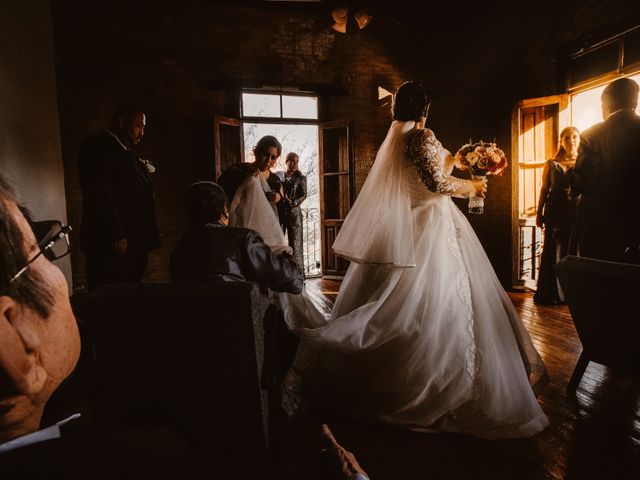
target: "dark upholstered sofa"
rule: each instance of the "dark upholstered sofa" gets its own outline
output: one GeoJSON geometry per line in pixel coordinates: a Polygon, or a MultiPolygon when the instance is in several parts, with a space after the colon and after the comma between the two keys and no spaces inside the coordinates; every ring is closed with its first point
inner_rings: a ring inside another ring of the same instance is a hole
{"type": "Polygon", "coordinates": [[[261,384],[264,354],[263,321],[269,303],[254,284],[246,282],[206,283],[156,283],[105,285],[90,293],[85,300],[80,316],[93,355],[94,375],[94,399],[96,420],[107,426],[160,426],[168,428],[210,457],[259,463],[268,457],[268,396],[261,384]]]}
{"type": "Polygon", "coordinates": [[[635,374],[640,374],[640,289],[640,265],[612,262],[583,257],[567,256],[556,265],[556,271],[582,345],[583,349],[568,386],[568,391],[575,391],[590,361],[635,374]]]}

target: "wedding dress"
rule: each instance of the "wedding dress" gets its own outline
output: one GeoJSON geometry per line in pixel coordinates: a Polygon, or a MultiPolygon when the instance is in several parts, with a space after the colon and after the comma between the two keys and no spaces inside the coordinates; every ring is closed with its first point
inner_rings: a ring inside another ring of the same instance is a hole
{"type": "Polygon", "coordinates": [[[266,198],[265,193],[272,191],[262,175],[248,176],[239,187],[234,195],[229,208],[229,226],[249,228],[258,232],[266,244],[276,253],[286,252],[292,254],[292,249],[288,244],[278,220],[277,212],[266,198]]]}
{"type": "Polygon", "coordinates": [[[297,384],[299,371],[316,398],[329,407],[359,420],[388,423],[412,430],[462,432],[485,438],[528,437],[543,430],[549,422],[537,402],[532,385],[540,386],[546,375],[544,365],[508,296],[503,289],[475,233],[449,196],[470,196],[472,189],[468,183],[448,176],[454,166],[451,157],[429,129],[416,129],[414,122],[393,122],[361,191],[333,245],[335,252],[352,260],[329,318],[325,317],[305,295],[276,295],[274,299],[282,308],[290,330],[302,338],[293,370],[285,381],[285,388],[297,384]]]}

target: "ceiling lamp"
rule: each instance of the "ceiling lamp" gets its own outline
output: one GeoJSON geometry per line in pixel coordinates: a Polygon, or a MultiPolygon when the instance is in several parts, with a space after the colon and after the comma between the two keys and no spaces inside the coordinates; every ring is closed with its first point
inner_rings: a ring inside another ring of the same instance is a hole
{"type": "Polygon", "coordinates": [[[364,29],[371,21],[374,17],[368,13],[364,10],[363,9],[359,9],[354,13],[354,17],[357,23],[360,30],[364,29]]]}
{"type": "MultiPolygon", "coordinates": [[[[347,33],[347,28],[349,20],[349,8],[343,5],[334,8],[331,13],[334,23],[331,28],[340,33],[347,33]]],[[[360,30],[364,29],[372,20],[373,16],[360,7],[353,15],[354,20],[360,30]]]]}
{"type": "Polygon", "coordinates": [[[334,20],[334,23],[331,28],[340,33],[346,33],[347,29],[348,13],[348,7],[341,6],[333,9],[331,13],[334,20]]]}

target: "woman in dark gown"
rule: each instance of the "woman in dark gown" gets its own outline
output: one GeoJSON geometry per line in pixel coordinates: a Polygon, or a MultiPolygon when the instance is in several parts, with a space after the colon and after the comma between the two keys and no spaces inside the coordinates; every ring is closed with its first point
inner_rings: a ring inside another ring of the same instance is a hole
{"type": "Polygon", "coordinates": [[[278,205],[279,221],[284,233],[287,233],[289,245],[293,248],[294,255],[302,271],[304,271],[303,240],[303,223],[302,212],[300,206],[307,196],[307,181],[306,176],[301,173],[298,167],[299,157],[296,153],[290,152],[286,158],[287,171],[283,175],[283,179],[282,184],[284,196],[282,200],[278,205]]]}
{"type": "Polygon", "coordinates": [[[558,150],[554,158],[547,160],[544,167],[543,176],[536,218],[536,225],[544,230],[544,242],[540,265],[537,288],[534,298],[534,302],[542,304],[558,304],[564,302],[564,296],[557,280],[555,272],[555,264],[563,257],[572,252],[571,244],[573,228],[575,224],[576,217],[577,199],[571,197],[569,190],[569,176],[575,165],[580,137],[580,133],[576,127],[569,126],[561,131],[558,150]]]}

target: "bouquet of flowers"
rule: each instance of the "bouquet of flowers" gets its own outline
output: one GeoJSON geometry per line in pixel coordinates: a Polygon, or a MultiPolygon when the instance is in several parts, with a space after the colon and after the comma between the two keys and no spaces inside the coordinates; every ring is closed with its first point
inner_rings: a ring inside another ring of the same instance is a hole
{"type": "MultiPolygon", "coordinates": [[[[483,177],[487,175],[501,175],[508,164],[505,154],[495,143],[489,143],[481,141],[474,143],[470,142],[464,145],[456,152],[455,156],[456,164],[463,169],[470,169],[473,177],[483,177]]],[[[481,197],[472,196],[469,201],[469,213],[483,214],[484,199],[481,197]]]]}
{"type": "Polygon", "coordinates": [[[508,164],[505,154],[495,143],[488,143],[480,141],[475,143],[469,143],[462,146],[455,154],[455,158],[461,166],[471,169],[473,175],[477,176],[494,175],[501,175],[508,164]]]}

